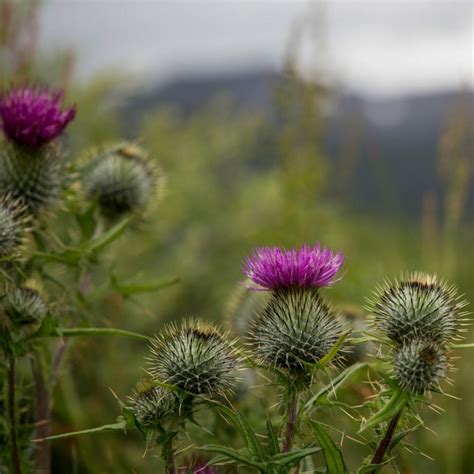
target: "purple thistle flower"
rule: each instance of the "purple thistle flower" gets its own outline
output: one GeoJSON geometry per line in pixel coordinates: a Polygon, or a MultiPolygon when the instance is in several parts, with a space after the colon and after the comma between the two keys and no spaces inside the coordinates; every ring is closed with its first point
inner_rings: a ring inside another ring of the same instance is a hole
{"type": "Polygon", "coordinates": [[[14,142],[19,145],[34,149],[41,147],[57,137],[61,134],[70,121],[74,119],[76,111],[74,106],[63,110],[61,109],[63,92],[59,91],[51,91],[45,88],[20,87],[0,96],[0,124],[6,139],[14,142]]]}
{"type": "Polygon", "coordinates": [[[338,280],[335,276],[345,260],[342,252],[335,253],[330,249],[322,247],[318,243],[313,247],[304,245],[298,250],[294,249],[288,250],[276,247],[265,247],[255,249],[253,255],[245,260],[243,266],[244,274],[263,289],[271,290],[286,287],[318,287],[329,286],[338,280]]]}

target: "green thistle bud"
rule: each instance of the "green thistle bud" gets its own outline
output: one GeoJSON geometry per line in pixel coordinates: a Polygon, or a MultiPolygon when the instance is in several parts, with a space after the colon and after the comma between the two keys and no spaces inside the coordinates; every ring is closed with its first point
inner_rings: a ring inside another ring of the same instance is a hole
{"type": "Polygon", "coordinates": [[[450,342],[459,336],[459,328],[465,314],[460,311],[466,305],[459,298],[454,287],[438,282],[435,276],[416,273],[403,278],[395,283],[388,283],[376,292],[376,300],[372,307],[373,317],[373,324],[390,339],[398,344],[420,338],[437,342],[450,342]]]}
{"type": "Polygon", "coordinates": [[[211,396],[224,393],[233,387],[235,382],[233,371],[237,363],[237,358],[234,343],[227,340],[226,335],[213,325],[193,320],[189,320],[179,327],[172,325],[167,328],[162,335],[155,337],[152,342],[150,361],[150,372],[153,378],[175,386],[181,389],[198,395],[202,394],[211,396]]]}
{"type": "Polygon", "coordinates": [[[177,400],[173,392],[161,387],[157,387],[147,380],[143,380],[138,383],[129,399],[130,404],[130,408],[139,424],[145,427],[152,427],[163,422],[166,418],[174,413],[177,407],[177,400]]]}
{"type": "Polygon", "coordinates": [[[396,354],[394,360],[394,373],[402,388],[415,394],[422,394],[428,391],[437,389],[441,380],[445,378],[449,367],[448,360],[445,349],[436,343],[430,341],[418,340],[413,340],[400,348],[396,354]]]}
{"type": "Polygon", "coordinates": [[[90,199],[96,199],[104,215],[110,218],[116,218],[128,213],[142,211],[162,189],[159,171],[155,169],[143,150],[133,144],[124,144],[107,151],[94,168],[85,176],[85,184],[86,192],[90,199]]]}
{"type": "Polygon", "coordinates": [[[274,290],[266,307],[254,321],[249,334],[249,338],[253,351],[263,364],[273,367],[284,369],[294,373],[306,372],[305,363],[314,364],[327,354],[337,341],[342,332],[342,324],[328,306],[323,301],[315,288],[308,288],[288,287],[274,290]]]}
{"type": "Polygon", "coordinates": [[[17,326],[29,325],[31,324],[40,323],[49,310],[46,303],[37,290],[29,287],[19,287],[8,290],[2,300],[2,303],[5,313],[13,324],[17,326]]]}
{"type": "Polygon", "coordinates": [[[54,142],[37,149],[25,149],[12,145],[6,144],[0,154],[0,195],[8,195],[22,202],[33,215],[41,211],[53,208],[59,201],[66,184],[66,167],[58,145],[54,142]]]}
{"type": "Polygon", "coordinates": [[[15,200],[8,196],[0,197],[0,259],[12,259],[20,256],[19,250],[24,243],[27,226],[30,219],[25,213],[25,207],[15,200]]]}

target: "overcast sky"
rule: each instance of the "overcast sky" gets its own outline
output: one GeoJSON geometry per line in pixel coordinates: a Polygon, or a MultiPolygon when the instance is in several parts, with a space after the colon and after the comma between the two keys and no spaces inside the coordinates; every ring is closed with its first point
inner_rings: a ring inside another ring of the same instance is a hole
{"type": "Polygon", "coordinates": [[[302,50],[302,64],[321,67],[346,88],[374,95],[398,95],[406,93],[474,85],[474,0],[330,0],[325,7],[315,5],[324,2],[263,0],[225,0],[46,0],[41,16],[41,50],[48,51],[72,47],[78,53],[78,76],[86,79],[112,66],[155,81],[163,81],[182,76],[210,74],[256,67],[280,69],[290,34],[295,24],[305,23],[306,27],[302,50]],[[315,49],[309,38],[314,30],[322,43],[315,49]]]}

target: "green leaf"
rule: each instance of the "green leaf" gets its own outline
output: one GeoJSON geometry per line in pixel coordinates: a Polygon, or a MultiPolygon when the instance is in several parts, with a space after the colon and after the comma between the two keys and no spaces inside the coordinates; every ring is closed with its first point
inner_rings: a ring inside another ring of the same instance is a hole
{"type": "Polygon", "coordinates": [[[56,327],[52,328],[48,326],[47,328],[43,328],[40,332],[35,333],[31,338],[52,337],[96,337],[105,336],[109,337],[111,336],[126,337],[134,339],[148,341],[149,339],[147,336],[137,333],[119,329],[109,328],[64,328],[56,327]]]}
{"type": "Polygon", "coordinates": [[[331,383],[322,388],[322,389],[305,404],[304,409],[307,410],[311,409],[315,404],[320,404],[322,405],[330,403],[330,399],[334,397],[338,389],[340,388],[357,372],[368,365],[367,363],[356,363],[343,371],[334,378],[331,383]]]}
{"type": "Polygon", "coordinates": [[[58,330],[58,320],[54,317],[52,313],[47,313],[43,319],[40,326],[36,332],[30,338],[49,337],[54,336],[58,336],[61,334],[58,330]]]}
{"type": "Polygon", "coordinates": [[[267,419],[266,425],[267,429],[268,449],[269,454],[272,455],[278,454],[280,451],[279,445],[278,438],[273,425],[270,419],[267,419]]]}
{"type": "Polygon", "coordinates": [[[77,222],[81,230],[82,236],[85,239],[90,239],[93,235],[96,228],[95,212],[97,208],[97,204],[98,203],[94,202],[89,205],[87,209],[83,213],[79,214],[74,214],[77,222]]]}
{"type": "Polygon", "coordinates": [[[307,447],[309,448],[296,449],[286,453],[280,453],[271,457],[268,462],[272,464],[276,464],[281,467],[296,464],[306,457],[312,455],[321,451],[321,447],[307,447]]]}
{"type": "Polygon", "coordinates": [[[328,473],[333,474],[345,474],[348,472],[341,452],[326,432],[320,423],[313,421],[311,423],[312,429],[320,446],[322,449],[328,473]]]}
{"type": "Polygon", "coordinates": [[[155,292],[168,287],[172,286],[176,284],[180,281],[179,277],[170,278],[165,280],[156,281],[141,283],[130,284],[122,283],[118,282],[116,278],[112,276],[112,287],[123,296],[126,297],[136,294],[144,293],[155,292]]]}
{"type": "Polygon", "coordinates": [[[391,397],[385,405],[381,409],[365,422],[359,431],[360,432],[364,431],[369,428],[377,425],[392,418],[400,412],[405,406],[409,401],[410,395],[406,392],[399,388],[394,390],[391,397]]]}
{"type": "Polygon", "coordinates": [[[111,243],[119,238],[125,231],[127,227],[129,222],[129,218],[124,218],[112,227],[105,232],[99,236],[91,239],[81,244],[80,249],[87,253],[93,253],[98,252],[105,248],[111,243]]]}
{"type": "Polygon", "coordinates": [[[235,411],[216,401],[211,401],[211,406],[213,406],[219,411],[225,415],[224,418],[227,418],[229,422],[233,424],[240,433],[244,442],[254,459],[260,460],[264,459],[264,454],[263,449],[255,434],[239,411],[235,410],[235,411]]]}
{"type": "Polygon", "coordinates": [[[36,439],[32,441],[36,442],[40,442],[76,436],[86,434],[91,434],[109,431],[122,431],[128,428],[133,428],[129,426],[126,420],[121,420],[116,423],[103,425],[99,427],[78,431],[49,436],[49,437],[41,439],[36,439]]]}
{"type": "Polygon", "coordinates": [[[245,450],[238,450],[228,447],[217,445],[212,444],[210,445],[206,445],[199,448],[200,450],[208,452],[216,453],[224,456],[235,461],[255,468],[260,470],[265,467],[261,462],[257,462],[253,460],[245,450]]]}
{"type": "Polygon", "coordinates": [[[345,340],[348,336],[350,333],[350,331],[346,331],[340,336],[335,344],[328,353],[315,364],[316,368],[322,368],[332,361],[334,359],[345,340]]]}

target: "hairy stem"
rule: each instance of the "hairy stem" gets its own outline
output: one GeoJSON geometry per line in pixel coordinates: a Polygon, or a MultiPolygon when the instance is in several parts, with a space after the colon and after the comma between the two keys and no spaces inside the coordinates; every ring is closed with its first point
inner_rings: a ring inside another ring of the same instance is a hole
{"type": "Polygon", "coordinates": [[[14,474],[21,474],[21,464],[18,443],[17,432],[16,409],[15,379],[15,367],[16,363],[14,355],[10,356],[8,375],[8,414],[10,426],[11,461],[14,474]]]}
{"type": "Polygon", "coordinates": [[[290,396],[288,407],[288,419],[287,421],[285,438],[282,450],[284,453],[290,450],[295,430],[297,422],[297,411],[298,397],[296,393],[290,396]]]}
{"type": "Polygon", "coordinates": [[[391,420],[389,424],[386,432],[384,436],[377,447],[377,448],[371,461],[371,465],[378,465],[382,463],[385,455],[389,447],[394,434],[398,423],[402,413],[401,409],[391,420]]]}
{"type": "MultiPolygon", "coordinates": [[[[32,364],[32,368],[34,384],[35,398],[35,413],[36,437],[40,439],[47,438],[50,434],[51,400],[51,396],[46,382],[40,353],[36,350],[32,364]]],[[[35,472],[44,473],[49,473],[51,468],[50,457],[50,441],[45,441],[37,446],[35,457],[35,472]]]]}

